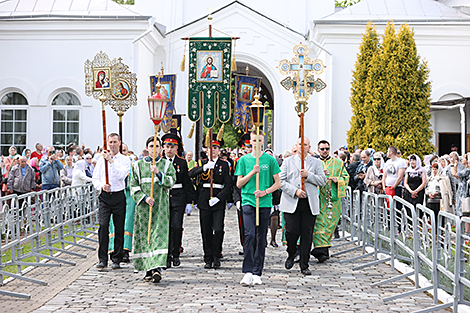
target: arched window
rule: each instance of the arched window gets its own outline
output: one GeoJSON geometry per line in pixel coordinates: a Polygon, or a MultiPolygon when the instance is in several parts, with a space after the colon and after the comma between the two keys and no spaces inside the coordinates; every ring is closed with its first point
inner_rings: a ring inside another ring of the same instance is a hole
{"type": "Polygon", "coordinates": [[[67,92],[62,92],[55,97],[52,101],[53,111],[53,126],[52,143],[56,148],[65,150],[66,146],[70,143],[79,144],[79,134],[80,110],[76,107],[81,105],[80,100],[73,93],[67,92]]]}
{"type": "Polygon", "coordinates": [[[22,94],[15,92],[10,92],[1,97],[0,103],[1,113],[1,118],[0,127],[1,131],[0,142],[0,146],[1,154],[7,156],[9,155],[8,148],[13,145],[17,147],[17,152],[21,154],[26,147],[27,131],[27,109],[28,101],[22,94]]]}

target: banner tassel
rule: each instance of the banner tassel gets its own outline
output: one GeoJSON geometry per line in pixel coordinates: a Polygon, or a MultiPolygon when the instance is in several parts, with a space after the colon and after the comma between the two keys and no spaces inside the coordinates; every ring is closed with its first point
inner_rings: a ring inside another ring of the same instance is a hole
{"type": "Polygon", "coordinates": [[[195,123],[193,123],[187,136],[187,138],[190,138],[191,139],[193,135],[195,127],[195,123]]]}
{"type": "Polygon", "coordinates": [[[185,42],[183,54],[183,57],[181,62],[180,65],[180,69],[183,73],[185,70],[185,63],[186,47],[186,40],[185,42]]]}
{"type": "Polygon", "coordinates": [[[235,52],[234,54],[236,44],[236,40],[234,40],[233,43],[232,55],[231,64],[231,71],[233,72],[237,70],[237,67],[235,59],[235,52]]]}
{"type": "Polygon", "coordinates": [[[205,147],[210,147],[211,143],[210,133],[208,130],[206,135],[205,142],[205,147]]]}
{"type": "Polygon", "coordinates": [[[223,123],[217,135],[217,141],[221,141],[223,137],[224,127],[225,123],[224,125],[223,123]]]}

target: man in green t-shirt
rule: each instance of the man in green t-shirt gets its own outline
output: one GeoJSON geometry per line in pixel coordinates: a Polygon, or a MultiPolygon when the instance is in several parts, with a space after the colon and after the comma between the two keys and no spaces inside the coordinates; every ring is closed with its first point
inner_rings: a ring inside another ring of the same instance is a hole
{"type": "Polygon", "coordinates": [[[269,218],[272,205],[272,193],[280,188],[281,184],[279,176],[280,170],[279,166],[275,158],[261,151],[264,143],[264,136],[260,134],[259,137],[254,130],[251,134],[251,143],[253,148],[253,152],[240,158],[236,167],[235,176],[238,176],[237,181],[237,187],[241,188],[241,192],[243,216],[245,231],[245,237],[244,258],[242,270],[245,275],[239,283],[246,286],[258,284],[262,284],[261,277],[264,263],[267,231],[269,218]],[[259,226],[255,226],[256,220],[256,199],[259,198],[259,226]],[[259,191],[256,187],[256,174],[259,173],[259,191]],[[259,159],[259,165],[256,165],[256,151],[258,151],[259,159]]]}

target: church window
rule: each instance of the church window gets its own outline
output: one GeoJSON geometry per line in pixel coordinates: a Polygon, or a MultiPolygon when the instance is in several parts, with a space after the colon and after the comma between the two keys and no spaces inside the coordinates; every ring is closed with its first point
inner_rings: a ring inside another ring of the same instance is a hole
{"type": "Polygon", "coordinates": [[[0,140],[0,146],[1,154],[7,156],[9,155],[9,147],[13,145],[17,148],[17,152],[21,154],[26,147],[27,131],[27,109],[28,101],[23,95],[17,92],[9,92],[1,97],[0,102],[1,117],[0,126],[1,131],[0,140]]]}
{"type": "Polygon", "coordinates": [[[56,149],[65,149],[69,143],[73,143],[79,146],[79,138],[80,110],[76,107],[81,105],[80,100],[73,93],[67,92],[62,92],[55,97],[52,102],[53,110],[53,123],[52,142],[56,149]]]}

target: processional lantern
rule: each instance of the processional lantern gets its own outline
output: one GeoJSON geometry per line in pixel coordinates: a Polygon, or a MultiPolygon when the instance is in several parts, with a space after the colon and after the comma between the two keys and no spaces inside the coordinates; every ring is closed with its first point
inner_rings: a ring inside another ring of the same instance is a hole
{"type": "MultiPolygon", "coordinates": [[[[155,166],[156,160],[156,146],[158,131],[158,127],[164,118],[167,107],[167,105],[170,100],[168,97],[164,97],[160,92],[161,87],[160,78],[163,77],[163,69],[157,76],[158,78],[158,82],[155,87],[155,94],[149,97],[148,98],[148,102],[149,114],[150,118],[154,124],[154,134],[152,162],[152,166],[155,166]]],[[[150,206],[149,214],[148,235],[148,244],[150,244],[151,226],[152,214],[153,206],[150,206]]],[[[156,175],[152,174],[151,181],[151,185],[150,198],[153,198],[154,188],[154,181],[156,175]]]]}
{"type": "MultiPolygon", "coordinates": [[[[260,149],[259,134],[260,136],[260,127],[263,123],[264,119],[265,107],[259,100],[260,95],[259,94],[257,88],[255,88],[255,92],[254,99],[255,99],[252,103],[250,107],[252,121],[256,129],[257,138],[256,143],[255,149],[256,165],[260,166],[259,165],[260,149]]],[[[256,226],[259,226],[259,198],[256,198],[256,226]]],[[[256,173],[256,190],[259,190],[259,173],[256,173]]]]}
{"type": "MultiPolygon", "coordinates": [[[[278,68],[283,75],[291,74],[294,76],[288,76],[279,83],[287,90],[292,89],[297,104],[295,109],[300,118],[301,157],[301,169],[304,169],[305,152],[304,149],[304,118],[305,114],[308,110],[307,101],[314,91],[319,92],[327,86],[320,78],[314,79],[313,73],[320,75],[323,71],[325,67],[322,61],[318,59],[312,62],[308,56],[309,49],[305,44],[300,44],[295,46],[293,50],[295,55],[290,62],[286,59],[280,61],[278,68]]],[[[302,177],[302,190],[305,190],[305,179],[302,177]]]]}

